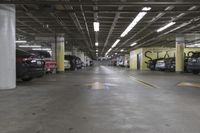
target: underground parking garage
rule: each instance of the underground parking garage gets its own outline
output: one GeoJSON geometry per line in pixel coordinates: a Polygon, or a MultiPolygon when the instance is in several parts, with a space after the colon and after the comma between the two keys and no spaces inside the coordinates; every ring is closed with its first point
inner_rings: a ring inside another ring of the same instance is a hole
{"type": "Polygon", "coordinates": [[[106,0],[43,0],[39,1],[17,0],[1,0],[0,5],[0,102],[0,133],[64,133],[68,132],[81,133],[128,133],[132,132],[141,133],[200,133],[200,81],[199,77],[200,69],[200,4],[199,0],[167,0],[169,1],[150,0],[146,1],[116,0],[104,1],[106,0]]]}

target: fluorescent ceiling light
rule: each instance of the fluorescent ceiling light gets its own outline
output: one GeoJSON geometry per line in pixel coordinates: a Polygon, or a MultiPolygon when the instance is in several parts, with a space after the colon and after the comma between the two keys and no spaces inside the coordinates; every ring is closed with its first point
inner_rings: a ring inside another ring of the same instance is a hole
{"type": "Polygon", "coordinates": [[[196,47],[200,47],[200,44],[193,44],[191,45],[186,45],[186,47],[191,48],[196,47]]]}
{"type": "Polygon", "coordinates": [[[118,38],[112,46],[112,48],[116,47],[116,45],[120,42],[120,38],[119,40],[118,38]]]}
{"type": "Polygon", "coordinates": [[[42,46],[40,45],[19,45],[19,47],[24,48],[40,48],[42,46]]]}
{"type": "Polygon", "coordinates": [[[130,45],[131,47],[136,45],[138,43],[135,42],[130,45]]]}
{"type": "Polygon", "coordinates": [[[98,52],[98,50],[95,51],[98,52]]]}
{"type": "Polygon", "coordinates": [[[99,22],[93,22],[94,30],[96,32],[100,31],[99,30],[99,24],[100,26],[99,22]]]}
{"type": "Polygon", "coordinates": [[[31,50],[42,50],[47,51],[51,51],[51,49],[49,48],[34,48],[31,50]]]}
{"type": "Polygon", "coordinates": [[[99,45],[97,41],[95,44],[95,46],[98,46],[99,45]]]}
{"type": "Polygon", "coordinates": [[[17,40],[16,43],[27,43],[27,41],[25,40],[17,40]]]}
{"type": "Polygon", "coordinates": [[[135,18],[129,25],[125,30],[120,36],[121,37],[123,37],[127,35],[129,33],[127,32],[131,32],[129,31],[133,29],[134,26],[135,28],[135,25],[147,14],[146,10],[147,11],[151,10],[151,7],[144,7],[142,10],[142,12],[139,12],[139,13],[135,18]]]}
{"type": "Polygon", "coordinates": [[[123,49],[119,50],[122,52],[125,50],[123,49]]]}
{"type": "Polygon", "coordinates": [[[106,53],[105,55],[109,55],[108,54],[112,49],[111,47],[106,53]]]}
{"type": "Polygon", "coordinates": [[[150,11],[151,9],[151,7],[145,7],[141,10],[144,11],[150,11]]]}
{"type": "Polygon", "coordinates": [[[176,23],[177,22],[171,22],[166,25],[158,29],[157,32],[160,32],[168,28],[176,23]]]}

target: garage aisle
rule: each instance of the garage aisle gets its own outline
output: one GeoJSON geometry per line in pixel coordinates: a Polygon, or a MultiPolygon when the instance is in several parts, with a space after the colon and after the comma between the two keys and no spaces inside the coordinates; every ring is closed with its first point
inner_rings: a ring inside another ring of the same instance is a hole
{"type": "Polygon", "coordinates": [[[128,70],[112,67],[100,66],[79,71],[47,76],[41,79],[34,80],[26,83],[19,82],[17,89],[14,90],[0,91],[0,132],[3,133],[134,133],[200,133],[200,88],[182,87],[176,87],[181,82],[200,82],[199,77],[191,74],[182,74],[155,72],[133,72],[128,70]]]}

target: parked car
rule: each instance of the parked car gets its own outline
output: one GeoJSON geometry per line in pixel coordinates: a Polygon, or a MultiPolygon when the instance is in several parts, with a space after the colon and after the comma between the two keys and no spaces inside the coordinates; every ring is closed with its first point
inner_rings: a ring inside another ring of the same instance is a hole
{"type": "Polygon", "coordinates": [[[64,60],[64,66],[65,70],[70,70],[71,67],[70,60],[64,60]]]}
{"type": "Polygon", "coordinates": [[[89,66],[93,66],[94,65],[93,61],[90,61],[89,66]]]}
{"type": "Polygon", "coordinates": [[[65,68],[66,70],[69,69],[71,70],[80,69],[83,67],[83,63],[80,58],[72,55],[65,55],[65,68]]]}
{"type": "Polygon", "coordinates": [[[147,68],[148,68],[153,71],[154,70],[156,70],[155,67],[158,60],[162,60],[164,58],[159,58],[157,59],[149,60],[147,64],[147,68]]]}
{"type": "Polygon", "coordinates": [[[170,58],[166,58],[165,61],[165,70],[169,71],[174,72],[176,68],[176,64],[175,59],[174,57],[170,58]]]}
{"type": "Polygon", "coordinates": [[[18,79],[22,79],[24,81],[29,81],[34,78],[41,77],[43,76],[45,71],[44,67],[45,63],[42,59],[37,57],[34,55],[32,55],[32,54],[19,49],[17,49],[16,52],[16,75],[18,79]]]}
{"type": "MultiPolygon", "coordinates": [[[[160,70],[165,71],[163,70],[174,72],[176,68],[176,66],[175,57],[172,57],[164,59],[162,58],[151,60],[150,59],[147,65],[147,67],[151,70],[160,70]]],[[[187,69],[188,57],[185,57],[184,64],[184,71],[187,72],[189,71],[187,69]]]]}
{"type": "Polygon", "coordinates": [[[190,58],[188,58],[187,68],[189,72],[190,71],[194,74],[199,74],[200,72],[200,52],[196,52],[194,53],[193,54],[190,58]]]}
{"type": "Polygon", "coordinates": [[[40,58],[44,59],[45,63],[45,69],[46,73],[55,73],[56,71],[56,61],[52,59],[52,58],[49,52],[48,51],[40,50],[29,50],[31,51],[27,51],[34,54],[40,57],[40,58]]]}

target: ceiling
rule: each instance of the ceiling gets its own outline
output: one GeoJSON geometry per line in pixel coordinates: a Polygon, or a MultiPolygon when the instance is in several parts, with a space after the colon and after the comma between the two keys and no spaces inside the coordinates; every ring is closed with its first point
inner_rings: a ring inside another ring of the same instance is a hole
{"type": "Polygon", "coordinates": [[[68,43],[75,45],[92,56],[96,56],[96,48],[99,52],[99,56],[103,56],[118,38],[121,39],[117,46],[109,53],[111,54],[119,51],[125,48],[125,52],[134,48],[152,46],[175,46],[175,35],[180,34],[200,34],[200,0],[133,0],[61,0],[36,0],[32,1],[28,0],[1,0],[0,4],[16,4],[16,13],[17,17],[16,24],[17,35],[32,39],[39,36],[54,36],[57,34],[64,33],[68,43]],[[119,38],[122,33],[137,15],[143,7],[152,7],[142,19],[124,38],[119,38]],[[176,24],[159,33],[155,31],[172,21],[176,22],[176,24]],[[94,20],[100,22],[100,32],[94,32],[93,25],[94,20]],[[137,42],[137,45],[130,47],[133,42],[137,42]],[[96,41],[99,43],[98,49],[95,45],[96,41]]]}

